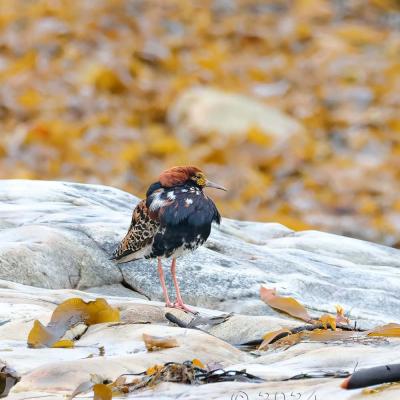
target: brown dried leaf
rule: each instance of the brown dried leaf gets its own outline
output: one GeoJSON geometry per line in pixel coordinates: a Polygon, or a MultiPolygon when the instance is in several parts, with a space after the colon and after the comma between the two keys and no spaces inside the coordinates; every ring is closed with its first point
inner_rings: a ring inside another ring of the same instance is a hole
{"type": "Polygon", "coordinates": [[[86,302],[79,298],[73,298],[67,300],[59,305],[54,311],[47,327],[43,326],[38,320],[34,320],[34,325],[28,336],[28,346],[33,348],[48,347],[73,347],[73,342],[69,339],[65,340],[61,340],[68,330],[79,324],[91,325],[106,322],[118,322],[120,319],[119,310],[110,306],[105,300],[100,298],[93,301],[86,302]]]}
{"type": "Polygon", "coordinates": [[[268,304],[271,307],[275,309],[307,322],[311,321],[312,319],[303,305],[298,302],[298,301],[291,297],[284,297],[276,295],[276,289],[268,289],[265,285],[261,285],[260,294],[261,300],[268,304]]]}
{"type": "Polygon", "coordinates": [[[263,341],[260,345],[258,349],[259,350],[267,350],[268,348],[268,346],[271,342],[273,340],[278,336],[279,336],[286,333],[289,335],[291,335],[291,334],[290,330],[283,328],[282,329],[266,333],[263,337],[263,341]]]}
{"type": "Polygon", "coordinates": [[[359,334],[351,331],[347,331],[335,330],[316,329],[312,331],[305,331],[301,332],[302,336],[302,339],[306,340],[315,341],[323,341],[321,342],[330,341],[338,341],[348,339],[354,337],[359,334]]]}
{"type": "Polygon", "coordinates": [[[158,337],[149,335],[145,333],[143,335],[143,339],[145,344],[148,351],[156,351],[165,348],[170,348],[177,347],[179,346],[177,340],[173,337],[169,336],[163,337],[158,337]]]}
{"type": "Polygon", "coordinates": [[[290,347],[300,342],[302,338],[301,333],[297,333],[295,334],[291,334],[282,338],[278,340],[269,346],[273,346],[273,348],[290,347]]]}
{"type": "Polygon", "coordinates": [[[390,323],[385,325],[377,327],[373,329],[368,332],[368,336],[375,336],[396,337],[400,337],[400,324],[394,323],[390,323]]]}

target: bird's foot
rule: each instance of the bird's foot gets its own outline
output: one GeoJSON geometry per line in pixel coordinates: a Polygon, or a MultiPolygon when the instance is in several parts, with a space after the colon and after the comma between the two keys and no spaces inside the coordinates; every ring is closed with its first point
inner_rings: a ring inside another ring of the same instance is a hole
{"type": "Polygon", "coordinates": [[[187,306],[182,302],[176,301],[173,306],[175,308],[180,309],[186,312],[193,314],[198,314],[198,312],[193,310],[189,307],[187,306]]]}
{"type": "Polygon", "coordinates": [[[165,304],[165,307],[171,308],[175,308],[174,303],[173,303],[169,301],[168,300],[165,304]]]}
{"type": "Polygon", "coordinates": [[[176,301],[175,303],[167,302],[165,306],[169,308],[173,308],[182,310],[184,311],[195,315],[199,313],[198,312],[193,310],[182,302],[180,302],[176,301]]]}

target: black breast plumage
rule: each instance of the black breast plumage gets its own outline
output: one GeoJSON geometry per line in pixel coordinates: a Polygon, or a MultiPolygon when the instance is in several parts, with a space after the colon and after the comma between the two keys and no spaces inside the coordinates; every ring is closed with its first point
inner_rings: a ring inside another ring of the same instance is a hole
{"type": "Polygon", "coordinates": [[[212,222],[220,223],[220,215],[214,203],[200,188],[193,184],[188,183],[183,185],[170,188],[157,187],[157,185],[152,185],[149,190],[146,202],[149,212],[150,217],[158,220],[160,226],[154,237],[150,254],[145,258],[178,256],[188,251],[192,251],[205,242],[210,234],[212,222]]]}

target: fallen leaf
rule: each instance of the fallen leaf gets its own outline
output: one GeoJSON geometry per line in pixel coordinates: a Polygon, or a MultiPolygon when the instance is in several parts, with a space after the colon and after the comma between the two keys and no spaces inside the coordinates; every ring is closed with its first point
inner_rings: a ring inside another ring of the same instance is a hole
{"type": "Polygon", "coordinates": [[[390,323],[388,324],[374,328],[368,332],[368,336],[376,336],[395,337],[400,337],[400,324],[394,323],[390,323]]]}
{"type": "Polygon", "coordinates": [[[72,340],[68,340],[68,339],[66,340],[60,340],[52,344],[51,348],[73,348],[74,346],[74,342],[72,340]]]}
{"type": "Polygon", "coordinates": [[[337,341],[345,340],[354,337],[354,338],[363,336],[363,333],[348,331],[336,330],[316,329],[312,331],[305,331],[301,332],[302,340],[318,341],[322,342],[337,341]]]}
{"type": "Polygon", "coordinates": [[[111,388],[113,396],[119,396],[134,392],[140,389],[151,388],[163,382],[170,382],[188,384],[205,384],[209,383],[233,381],[248,382],[261,382],[263,379],[250,374],[243,370],[238,371],[234,370],[224,371],[222,366],[210,369],[202,369],[199,364],[203,365],[199,360],[195,359],[181,363],[169,362],[162,365],[154,365],[143,372],[138,374],[130,374],[122,375],[107,387],[111,388]]]}
{"type": "Polygon", "coordinates": [[[302,337],[301,333],[297,333],[295,334],[291,334],[282,338],[278,340],[269,346],[272,346],[273,348],[290,347],[300,342],[302,338],[302,337]]]}
{"type": "MultiPolygon", "coordinates": [[[[73,347],[73,340],[77,337],[69,337],[66,333],[79,325],[89,326],[94,324],[108,322],[118,322],[120,319],[119,310],[110,306],[105,300],[100,298],[93,301],[86,302],[79,298],[73,298],[67,300],[59,305],[54,311],[47,327],[43,326],[38,320],[34,320],[34,325],[28,336],[28,346],[33,348],[48,347],[73,347]]],[[[82,333],[81,327],[77,332],[82,333]]]]}
{"type": "Polygon", "coordinates": [[[158,364],[156,364],[150,367],[146,370],[146,375],[152,375],[161,370],[163,366],[158,364]]]}
{"type": "Polygon", "coordinates": [[[112,398],[112,392],[111,388],[107,385],[103,384],[96,384],[93,386],[93,390],[94,394],[93,400],[111,400],[112,398]]]}
{"type": "Polygon", "coordinates": [[[322,325],[324,329],[328,329],[329,326],[330,328],[331,326],[332,330],[336,330],[336,317],[332,316],[334,315],[326,314],[322,314],[318,320],[322,325]]]}
{"type": "Polygon", "coordinates": [[[198,359],[193,359],[192,362],[193,366],[203,369],[205,369],[206,368],[204,364],[198,359]]]}
{"type": "Polygon", "coordinates": [[[298,301],[291,297],[284,297],[276,295],[276,289],[268,289],[265,285],[261,285],[260,294],[261,300],[268,304],[272,308],[290,315],[298,319],[308,322],[312,321],[312,319],[303,305],[298,302],[298,301]]]}
{"type": "Polygon", "coordinates": [[[263,341],[260,345],[258,349],[259,350],[267,350],[268,348],[268,346],[271,342],[272,341],[278,337],[284,334],[288,334],[285,336],[291,335],[291,331],[287,329],[284,328],[282,329],[266,333],[263,337],[263,341]]]}
{"type": "Polygon", "coordinates": [[[154,351],[166,348],[170,348],[177,347],[179,346],[177,340],[173,337],[169,336],[163,337],[158,337],[149,335],[145,333],[143,333],[143,339],[146,347],[148,351],[154,351]]]}

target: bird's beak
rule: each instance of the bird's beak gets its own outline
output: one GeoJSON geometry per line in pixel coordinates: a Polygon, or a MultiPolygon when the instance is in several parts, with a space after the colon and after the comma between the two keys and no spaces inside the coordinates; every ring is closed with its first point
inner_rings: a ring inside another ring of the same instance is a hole
{"type": "Polygon", "coordinates": [[[211,181],[207,180],[205,186],[208,187],[214,188],[226,191],[228,190],[222,186],[215,183],[211,181]]]}

